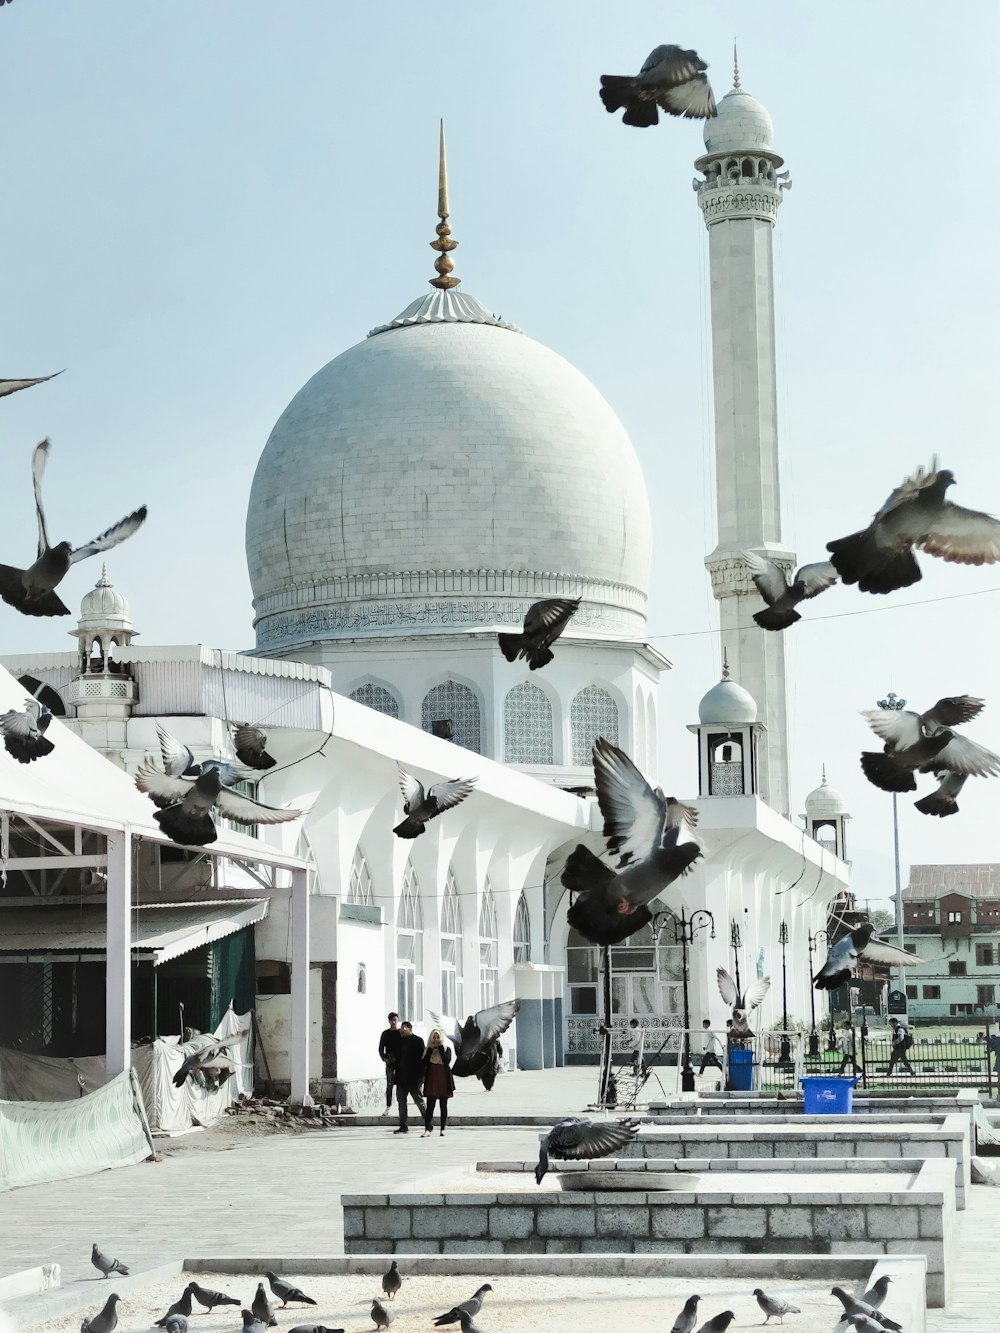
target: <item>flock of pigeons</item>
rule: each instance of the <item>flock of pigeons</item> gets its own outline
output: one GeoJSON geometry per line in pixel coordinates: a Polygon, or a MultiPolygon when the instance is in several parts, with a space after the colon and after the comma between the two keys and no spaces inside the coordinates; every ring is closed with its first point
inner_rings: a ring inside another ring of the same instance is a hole
{"type": "MultiPolygon", "coordinates": [[[[886,1275],[878,1279],[862,1297],[855,1296],[838,1286],[832,1287],[831,1294],[841,1302],[843,1313],[837,1330],[858,1330],[862,1333],[883,1333],[901,1330],[901,1325],[880,1312],[887,1295],[890,1277],[886,1275]]],[[[765,1314],[764,1326],[774,1317],[783,1325],[785,1315],[802,1313],[800,1309],[784,1298],[769,1295],[758,1287],[752,1293],[759,1308],[765,1314]]],[[[698,1305],[702,1298],[697,1293],[688,1298],[669,1333],[694,1333],[698,1318],[698,1305]]],[[[697,1333],[724,1333],[736,1317],[734,1311],[726,1310],[699,1326],[697,1333]]]]}

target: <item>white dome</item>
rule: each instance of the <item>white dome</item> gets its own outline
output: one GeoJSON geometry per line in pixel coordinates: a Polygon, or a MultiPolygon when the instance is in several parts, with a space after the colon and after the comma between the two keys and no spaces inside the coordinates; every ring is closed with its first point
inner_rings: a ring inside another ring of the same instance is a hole
{"type": "Polygon", "coordinates": [[[755,723],[757,719],[757,705],[752,696],[742,687],[725,675],[721,680],[706,693],[699,704],[699,718],[701,724],[733,724],[742,725],[755,723]]]}
{"type": "Polygon", "coordinates": [[[824,768],[821,785],[808,794],[805,800],[806,815],[810,818],[827,818],[848,814],[848,805],[841,793],[828,784],[824,768]]]}
{"type": "Polygon", "coordinates": [[[388,637],[508,621],[538,597],[582,594],[584,600],[573,627],[632,637],[643,632],[651,545],[649,505],[641,468],[624,428],[594,386],[562,357],[493,317],[469,296],[434,293],[326,365],[297,393],[276,424],[259,461],[248,506],[246,545],[260,649],[360,634],[388,637]]]}
{"type": "Polygon", "coordinates": [[[106,566],[103,566],[101,576],[94,588],[82,597],[78,625],[79,629],[112,629],[116,628],[131,629],[130,608],[124,596],[113,587],[108,578],[106,566]]]}
{"type": "Polygon", "coordinates": [[[775,158],[773,146],[773,125],[769,114],[763,106],[742,88],[735,88],[718,102],[717,117],[706,120],[704,128],[704,143],[708,154],[754,152],[764,152],[775,158]]]}

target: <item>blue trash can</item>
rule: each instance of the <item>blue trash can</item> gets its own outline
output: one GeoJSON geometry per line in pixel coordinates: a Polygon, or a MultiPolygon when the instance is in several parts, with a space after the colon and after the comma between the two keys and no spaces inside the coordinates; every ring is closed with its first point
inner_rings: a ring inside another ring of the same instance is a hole
{"type": "Polygon", "coordinates": [[[735,1091],[752,1091],[753,1067],[753,1049],[741,1049],[735,1048],[730,1051],[729,1057],[730,1067],[730,1090],[735,1091]]]}
{"type": "Polygon", "coordinates": [[[853,1090],[860,1078],[810,1076],[801,1079],[804,1095],[804,1114],[850,1114],[852,1109],[853,1090]]]}

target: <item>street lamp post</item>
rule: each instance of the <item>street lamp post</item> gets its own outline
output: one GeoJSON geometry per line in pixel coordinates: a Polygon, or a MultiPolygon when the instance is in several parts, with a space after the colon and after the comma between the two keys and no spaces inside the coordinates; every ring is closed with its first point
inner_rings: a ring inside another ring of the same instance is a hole
{"type": "Polygon", "coordinates": [[[731,921],[731,946],[733,951],[734,963],[734,974],[736,989],[738,994],[742,994],[740,975],[739,953],[741,946],[741,935],[738,922],[733,918],[731,921]]]}
{"type": "Polygon", "coordinates": [[[779,933],[779,942],[782,954],[783,1032],[780,1045],[779,1056],[779,1063],[784,1064],[790,1063],[790,1045],[788,1035],[787,986],[786,949],[789,939],[787,923],[783,920],[780,924],[779,933]]]}
{"type": "MultiPolygon", "coordinates": [[[[904,947],[904,933],[903,906],[901,896],[899,838],[897,794],[892,792],[892,803],[895,889],[895,912],[896,942],[901,951],[904,947]]],[[[906,700],[898,697],[891,690],[885,698],[876,701],[879,710],[899,712],[905,708],[906,700]]],[[[897,987],[905,992],[905,973],[902,965],[898,971],[897,987]]]]}
{"type": "Polygon", "coordinates": [[[714,914],[706,909],[698,909],[688,917],[682,912],[679,920],[675,917],[671,922],[675,944],[680,944],[682,948],[683,1011],[684,1033],[681,1087],[683,1092],[693,1092],[695,1088],[695,1078],[690,1059],[690,1023],[688,981],[688,947],[693,944],[696,933],[710,925],[710,938],[715,939],[714,914]]]}
{"type": "MultiPolygon", "coordinates": [[[[810,1013],[811,1025],[808,1046],[808,1055],[812,1058],[818,1057],[820,1053],[819,1046],[819,1035],[816,1025],[815,1002],[815,988],[812,981],[813,975],[813,957],[817,947],[817,937],[809,931],[808,938],[809,975],[810,1013]]],[[[819,933],[826,935],[825,931],[819,933]]]]}
{"type": "MultiPolygon", "coordinates": [[[[834,1018],[833,991],[828,991],[829,1013],[829,1030],[827,1042],[827,1049],[834,1052],[837,1048],[834,1018]]],[[[830,940],[828,930],[822,929],[809,936],[810,966],[810,980],[813,974],[811,956],[819,947],[821,941],[825,942],[829,948],[830,940]]],[[[810,1055],[819,1053],[819,1035],[816,1029],[813,992],[811,985],[811,1005],[813,1009],[813,1032],[810,1038],[810,1055]],[[816,1039],[814,1051],[813,1047],[813,1035],[816,1039]]]]}

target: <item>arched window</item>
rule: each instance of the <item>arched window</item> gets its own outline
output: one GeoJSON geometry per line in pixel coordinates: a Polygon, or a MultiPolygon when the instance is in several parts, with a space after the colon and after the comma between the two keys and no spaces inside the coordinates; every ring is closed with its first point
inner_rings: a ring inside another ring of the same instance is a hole
{"type": "Polygon", "coordinates": [[[404,874],[397,914],[396,946],[397,1010],[403,1020],[418,1021],[423,1010],[422,978],[422,917],[419,884],[412,866],[408,861],[404,874]]]}
{"type": "MultiPolygon", "coordinates": [[[[611,949],[612,1007],[615,1018],[626,1021],[634,1017],[640,1020],[679,1014],[682,1007],[682,946],[676,943],[670,922],[673,915],[660,900],[648,904],[658,930],[650,923],[611,949]]],[[[571,927],[567,941],[567,981],[570,987],[570,1014],[595,1016],[598,1012],[600,950],[571,927]]]]}
{"type": "Polygon", "coordinates": [[[480,986],[480,1008],[489,1008],[496,1004],[498,999],[498,934],[496,905],[491,883],[487,876],[482,899],[479,918],[480,986]]]}
{"type": "Polygon", "coordinates": [[[513,959],[515,963],[526,963],[531,961],[531,945],[530,916],[525,896],[523,891],[519,898],[515,912],[513,927],[513,959]]]}
{"type": "Polygon", "coordinates": [[[601,735],[617,746],[619,739],[619,721],[617,704],[609,692],[598,685],[590,685],[579,691],[572,701],[570,711],[572,746],[572,764],[581,766],[590,765],[593,742],[601,735]]]}
{"type": "Polygon", "coordinates": [[[442,1013],[461,1018],[462,992],[462,924],[461,909],[456,880],[453,872],[450,868],[447,874],[441,909],[441,951],[442,1013]]]}
{"type": "Polygon", "coordinates": [[[635,761],[640,770],[645,771],[647,766],[647,752],[644,703],[641,691],[636,685],[634,700],[634,708],[633,712],[635,741],[635,761]]]}
{"type": "Polygon", "coordinates": [[[36,699],[47,708],[56,716],[66,716],[65,704],[60,696],[53,688],[26,674],[17,681],[27,693],[36,699]]]}
{"type": "Polygon", "coordinates": [[[554,764],[552,704],[544,691],[533,683],[524,681],[509,689],[504,701],[504,762],[523,764],[554,764]]]}
{"type": "Polygon", "coordinates": [[[372,682],[368,682],[352,690],[349,697],[353,700],[389,717],[399,719],[399,704],[397,699],[390,690],[383,686],[372,682]]]}
{"type": "Polygon", "coordinates": [[[348,892],[346,899],[348,903],[368,906],[373,905],[372,877],[365,857],[360,848],[356,848],[354,855],[350,876],[348,892]]]}
{"type": "Polygon", "coordinates": [[[423,700],[421,725],[423,730],[440,734],[446,729],[440,724],[450,724],[450,738],[458,745],[476,753],[481,753],[481,724],[479,703],[474,691],[456,680],[448,680],[431,689],[423,700]]]}

